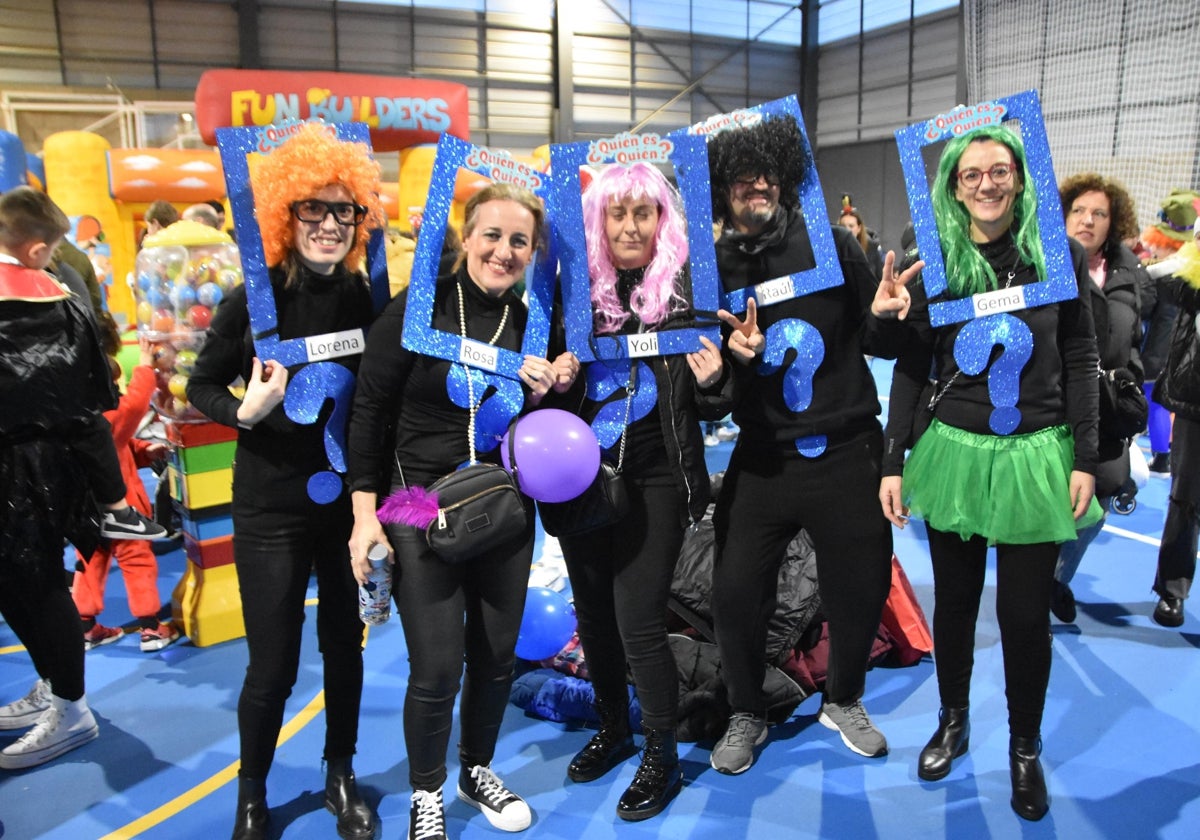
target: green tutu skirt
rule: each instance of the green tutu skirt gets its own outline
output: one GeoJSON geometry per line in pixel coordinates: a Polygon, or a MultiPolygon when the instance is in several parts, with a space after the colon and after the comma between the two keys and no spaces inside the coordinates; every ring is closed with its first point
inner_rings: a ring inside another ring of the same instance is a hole
{"type": "Polygon", "coordinates": [[[985,537],[989,545],[1063,542],[1075,539],[1077,531],[1100,520],[1103,512],[1094,498],[1082,519],[1074,520],[1068,482],[1074,460],[1073,434],[1067,425],[1051,427],[1027,434],[1003,436],[975,434],[940,422],[935,418],[913,449],[903,469],[903,492],[911,514],[939,531],[957,534],[965,540],[975,534],[985,537]]]}

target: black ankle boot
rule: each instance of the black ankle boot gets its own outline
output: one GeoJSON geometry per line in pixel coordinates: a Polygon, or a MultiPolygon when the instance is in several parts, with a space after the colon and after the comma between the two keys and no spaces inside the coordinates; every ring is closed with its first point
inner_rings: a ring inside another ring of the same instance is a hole
{"type": "Polygon", "coordinates": [[[927,781],[940,780],[949,774],[954,759],[966,753],[969,745],[970,726],[968,708],[953,708],[943,707],[939,715],[939,727],[919,755],[918,777],[927,781]]]}
{"type": "Polygon", "coordinates": [[[1032,821],[1040,820],[1048,811],[1047,793],[1045,781],[1039,758],[1041,747],[1040,738],[1010,736],[1010,768],[1012,788],[1011,806],[1020,817],[1032,821]]]}
{"type": "Polygon", "coordinates": [[[588,782],[599,778],[625,760],[634,755],[636,751],[628,721],[628,701],[613,702],[597,700],[595,706],[600,718],[600,729],[573,759],[567,769],[568,778],[576,782],[588,782]]]}
{"type": "Polygon", "coordinates": [[[629,821],[643,820],[659,814],[682,787],[682,773],[679,767],[675,729],[646,729],[641,763],[630,786],[622,795],[617,806],[617,816],[629,821]]]}
{"type": "Polygon", "coordinates": [[[375,814],[358,793],[355,776],[350,758],[328,760],[324,804],[329,811],[337,816],[337,834],[345,840],[368,840],[374,836],[376,828],[375,814]]]}
{"type": "Polygon", "coordinates": [[[238,775],[238,799],[232,840],[265,840],[269,817],[269,812],[266,801],[265,781],[243,777],[238,775]]]}

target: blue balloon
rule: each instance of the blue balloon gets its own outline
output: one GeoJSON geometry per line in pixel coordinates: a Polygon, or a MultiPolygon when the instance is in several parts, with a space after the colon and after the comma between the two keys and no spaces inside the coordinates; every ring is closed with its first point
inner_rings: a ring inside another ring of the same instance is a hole
{"type": "Polygon", "coordinates": [[[559,593],[545,587],[529,587],[525,607],[516,645],[516,655],[524,660],[535,661],[551,658],[561,651],[570,641],[576,628],[576,618],[573,606],[559,593]]]}

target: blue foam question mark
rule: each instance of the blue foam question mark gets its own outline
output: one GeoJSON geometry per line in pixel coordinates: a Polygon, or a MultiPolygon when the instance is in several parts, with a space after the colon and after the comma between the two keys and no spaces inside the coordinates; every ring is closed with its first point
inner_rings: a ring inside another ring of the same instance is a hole
{"type": "Polygon", "coordinates": [[[519,415],[524,403],[524,393],[520,382],[502,375],[490,373],[478,368],[452,364],[447,375],[447,393],[452,402],[462,408],[469,408],[471,396],[477,401],[475,424],[475,447],[477,451],[489,451],[497,447],[512,420],[519,415]],[[467,379],[468,374],[471,378],[470,388],[467,379]],[[489,395],[489,387],[493,389],[489,395]]]}
{"type": "Polygon", "coordinates": [[[334,399],[334,408],[324,427],[324,446],[332,470],[322,470],[310,476],[307,485],[307,492],[310,499],[319,504],[329,504],[340,496],[343,485],[342,478],[337,474],[346,472],[345,451],[345,437],[348,413],[354,390],[355,376],[349,369],[337,363],[324,361],[310,364],[300,369],[288,384],[284,399],[285,414],[296,423],[306,425],[315,423],[326,399],[334,399]]]}
{"type": "MultiPolygon", "coordinates": [[[[813,378],[824,358],[825,349],[823,340],[818,330],[810,324],[800,319],[788,318],[774,323],[766,330],[763,361],[759,368],[759,374],[765,376],[772,375],[780,369],[789,349],[797,350],[793,360],[787,367],[783,380],[783,395],[785,403],[791,411],[799,413],[807,409],[811,403],[813,392],[813,378]]],[[[794,445],[804,457],[815,458],[826,450],[827,440],[826,435],[815,435],[797,438],[794,445]]]]}
{"type": "Polygon", "coordinates": [[[969,375],[978,375],[986,368],[994,346],[1003,347],[1001,354],[991,365],[988,377],[989,396],[994,407],[989,419],[989,426],[997,435],[1008,435],[1017,428],[1021,419],[1021,412],[1016,407],[1018,401],[1021,372],[1032,356],[1033,336],[1028,326],[1021,320],[1007,313],[999,313],[978,318],[966,323],[957,336],[954,347],[954,357],[960,369],[969,375]]]}
{"type": "MultiPolygon", "coordinates": [[[[604,360],[588,364],[586,375],[586,397],[597,402],[602,401],[629,384],[633,360],[604,360]]],[[[616,443],[625,427],[625,399],[607,403],[600,408],[591,424],[602,449],[608,449],[616,443]]],[[[641,419],[652,411],[657,401],[657,386],[649,364],[639,361],[637,379],[629,411],[629,424],[641,419]]]]}

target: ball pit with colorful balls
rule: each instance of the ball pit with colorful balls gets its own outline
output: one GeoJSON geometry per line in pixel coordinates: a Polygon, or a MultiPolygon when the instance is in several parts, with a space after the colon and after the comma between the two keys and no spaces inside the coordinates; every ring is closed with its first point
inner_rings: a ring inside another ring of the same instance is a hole
{"type": "Polygon", "coordinates": [[[136,301],[135,311],[138,331],[153,342],[158,386],[152,403],[160,413],[173,420],[198,421],[205,419],[186,401],[186,387],[215,308],[230,291],[243,281],[238,249],[228,234],[194,222],[180,221],[145,239],[137,258],[132,285],[136,301]]]}

